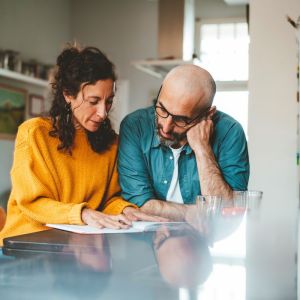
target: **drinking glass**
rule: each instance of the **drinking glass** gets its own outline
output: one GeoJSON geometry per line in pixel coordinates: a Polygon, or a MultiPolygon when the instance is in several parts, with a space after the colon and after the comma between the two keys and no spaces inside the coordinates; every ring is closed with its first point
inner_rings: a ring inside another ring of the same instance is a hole
{"type": "Polygon", "coordinates": [[[249,190],[247,191],[234,191],[233,194],[233,199],[234,207],[240,209],[245,209],[249,214],[249,212],[258,211],[260,207],[263,194],[263,192],[262,191],[254,190],[249,190]]]}
{"type": "Polygon", "coordinates": [[[198,195],[196,198],[196,204],[200,213],[204,213],[207,216],[211,216],[219,214],[219,213],[221,209],[222,202],[222,198],[221,196],[211,195],[198,195]]]}
{"type": "Polygon", "coordinates": [[[248,210],[257,210],[260,208],[262,199],[263,197],[263,193],[262,191],[254,190],[250,190],[245,192],[246,194],[247,202],[247,206],[248,210]]]}

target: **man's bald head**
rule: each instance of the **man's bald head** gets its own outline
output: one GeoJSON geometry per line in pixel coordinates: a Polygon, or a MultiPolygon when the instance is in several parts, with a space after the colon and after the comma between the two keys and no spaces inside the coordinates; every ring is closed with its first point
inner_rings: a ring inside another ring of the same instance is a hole
{"type": "Polygon", "coordinates": [[[197,123],[206,118],[211,118],[217,109],[211,105],[216,91],[215,83],[211,75],[204,69],[194,65],[183,65],[175,68],[169,72],[164,80],[156,102],[156,125],[157,133],[161,143],[167,146],[178,147],[184,145],[187,140],[187,131],[197,123]]]}
{"type": "Polygon", "coordinates": [[[188,64],[186,65],[182,65],[174,68],[168,73],[163,82],[162,89],[162,93],[166,93],[172,97],[176,101],[190,101],[192,106],[196,105],[202,107],[202,108],[211,106],[216,90],[216,86],[214,80],[208,71],[198,66],[188,64]]]}

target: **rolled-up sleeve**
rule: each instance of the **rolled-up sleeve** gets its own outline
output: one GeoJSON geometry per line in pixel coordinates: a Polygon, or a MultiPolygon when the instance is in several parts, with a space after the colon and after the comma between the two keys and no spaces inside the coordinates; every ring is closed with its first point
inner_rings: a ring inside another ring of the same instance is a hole
{"type": "Polygon", "coordinates": [[[249,177],[249,159],[248,154],[247,143],[245,135],[243,129],[239,123],[235,123],[228,131],[224,137],[222,142],[220,146],[220,150],[218,159],[218,163],[222,172],[223,176],[225,180],[233,190],[247,190],[247,188],[249,177]]]}
{"type": "Polygon", "coordinates": [[[120,129],[120,141],[118,158],[119,158],[118,164],[119,178],[122,191],[122,196],[123,198],[140,207],[148,200],[155,198],[155,193],[152,186],[145,158],[142,150],[143,134],[142,128],[138,118],[129,116],[122,121],[120,129]]]}

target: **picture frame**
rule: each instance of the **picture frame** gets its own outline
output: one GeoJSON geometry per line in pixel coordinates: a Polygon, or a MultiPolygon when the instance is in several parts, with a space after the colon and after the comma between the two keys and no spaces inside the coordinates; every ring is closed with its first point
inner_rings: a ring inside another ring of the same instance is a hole
{"type": "Polygon", "coordinates": [[[4,84],[0,83],[0,139],[14,139],[16,135],[19,125],[25,120],[26,114],[27,90],[4,84]]]}
{"type": "Polygon", "coordinates": [[[35,117],[40,116],[44,113],[45,109],[45,99],[43,96],[35,94],[30,94],[29,97],[29,108],[28,113],[30,117],[35,117]]]}

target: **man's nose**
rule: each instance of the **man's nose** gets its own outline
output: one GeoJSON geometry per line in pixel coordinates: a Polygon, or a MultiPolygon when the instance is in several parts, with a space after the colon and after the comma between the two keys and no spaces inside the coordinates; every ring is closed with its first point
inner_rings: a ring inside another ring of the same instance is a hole
{"type": "Polygon", "coordinates": [[[170,114],[168,117],[164,119],[163,125],[163,129],[162,127],[164,133],[168,133],[173,130],[174,124],[172,118],[172,117],[170,114]]]}

